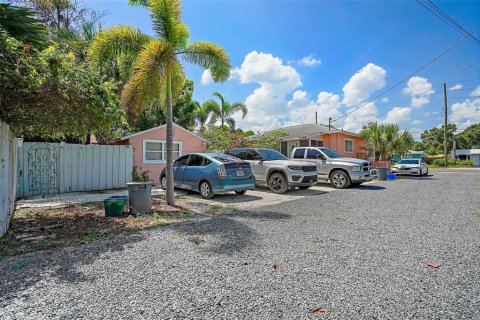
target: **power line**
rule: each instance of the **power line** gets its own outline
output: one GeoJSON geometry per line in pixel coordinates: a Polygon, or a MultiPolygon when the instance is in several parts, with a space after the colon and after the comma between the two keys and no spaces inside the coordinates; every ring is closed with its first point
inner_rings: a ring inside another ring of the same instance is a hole
{"type": "MultiPolygon", "coordinates": [[[[361,105],[355,108],[343,115],[333,120],[332,122],[335,122],[343,118],[365,106],[383,96],[409,79],[419,72],[426,68],[452,50],[465,40],[468,36],[464,36],[463,38],[454,44],[424,65],[411,74],[399,81],[395,84],[370,100],[361,104],[361,105]]],[[[478,27],[469,34],[472,34],[480,30],[480,27],[478,27]]]]}
{"type": "Polygon", "coordinates": [[[468,33],[468,31],[466,30],[458,23],[447,14],[430,0],[427,0],[427,2],[423,3],[419,0],[415,0],[421,5],[440,19],[459,32],[463,35],[466,36],[475,43],[475,44],[480,45],[480,40],[479,40],[474,36],[468,33]]]}

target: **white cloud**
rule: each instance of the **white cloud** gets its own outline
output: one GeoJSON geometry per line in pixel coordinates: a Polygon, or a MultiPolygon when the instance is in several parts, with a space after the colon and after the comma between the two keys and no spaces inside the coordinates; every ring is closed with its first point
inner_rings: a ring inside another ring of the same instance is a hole
{"type": "Polygon", "coordinates": [[[386,117],[386,118],[381,121],[383,123],[399,123],[404,122],[409,120],[412,109],[413,108],[407,107],[394,107],[393,109],[389,111],[386,117]]]}
{"type": "Polygon", "coordinates": [[[411,123],[414,125],[418,125],[422,123],[422,121],[417,119],[418,120],[413,120],[411,123]]]}
{"type": "Polygon", "coordinates": [[[201,82],[203,85],[207,85],[213,82],[213,79],[211,73],[207,68],[202,74],[201,78],[201,82]]]}
{"type": "MultiPolygon", "coordinates": [[[[339,95],[327,92],[320,92],[316,101],[310,101],[302,106],[299,106],[298,99],[295,101],[295,93],[293,100],[289,101],[289,107],[296,107],[290,109],[288,125],[302,124],[309,123],[314,123],[315,119],[315,112],[317,112],[318,118],[318,123],[323,124],[328,124],[328,120],[331,116],[332,120],[342,115],[339,110],[341,106],[339,95]]],[[[302,101],[306,98],[302,94],[302,101]]],[[[298,98],[301,95],[297,95],[298,98]]]]}
{"type": "Polygon", "coordinates": [[[315,56],[311,54],[300,59],[298,62],[299,65],[306,66],[310,67],[319,65],[322,63],[321,59],[318,59],[314,57],[315,56]]]}
{"type": "Polygon", "coordinates": [[[469,94],[474,97],[479,96],[480,96],[480,85],[469,94]]]}
{"type": "Polygon", "coordinates": [[[456,123],[458,129],[464,129],[469,126],[475,123],[480,122],[480,98],[474,98],[473,100],[467,99],[465,101],[453,104],[451,107],[452,112],[450,117],[451,121],[456,123]]]}
{"type": "MultiPolygon", "coordinates": [[[[238,79],[241,84],[257,83],[260,85],[245,101],[249,111],[245,119],[242,120],[240,114],[235,116],[237,123],[256,131],[259,130],[263,131],[279,127],[288,115],[288,104],[286,97],[302,84],[299,73],[292,67],[284,64],[281,59],[270,54],[260,53],[254,51],[247,54],[241,66],[232,70],[232,79],[238,79]]],[[[301,91],[295,95],[297,99],[301,97],[305,93],[301,91]]]]}
{"type": "Polygon", "coordinates": [[[384,99],[383,97],[381,101],[387,103],[385,102],[389,102],[389,98],[388,97],[384,97],[384,99]]]}
{"type": "Polygon", "coordinates": [[[402,90],[403,94],[411,96],[411,106],[414,108],[419,108],[429,103],[430,101],[430,96],[435,92],[431,83],[429,83],[427,79],[422,77],[414,76],[408,80],[406,87],[402,90]]]}
{"type": "Polygon", "coordinates": [[[463,85],[459,84],[456,84],[454,85],[447,90],[451,90],[449,91],[461,90],[463,87],[463,85]]]}
{"type": "MultiPolygon", "coordinates": [[[[359,132],[362,128],[365,125],[369,122],[374,122],[379,120],[377,116],[378,112],[374,102],[370,102],[363,107],[345,117],[344,124],[343,128],[348,131],[359,132]]],[[[349,112],[355,108],[352,108],[346,111],[349,112]]]]}
{"type": "Polygon", "coordinates": [[[360,103],[364,101],[374,92],[384,87],[385,83],[386,72],[383,68],[372,63],[369,63],[354,74],[344,86],[343,89],[344,97],[342,102],[349,107],[360,103]]]}
{"type": "Polygon", "coordinates": [[[308,93],[305,91],[300,90],[296,90],[293,94],[292,96],[292,100],[288,101],[288,106],[289,108],[302,107],[310,103],[309,99],[308,98],[308,93]]]}

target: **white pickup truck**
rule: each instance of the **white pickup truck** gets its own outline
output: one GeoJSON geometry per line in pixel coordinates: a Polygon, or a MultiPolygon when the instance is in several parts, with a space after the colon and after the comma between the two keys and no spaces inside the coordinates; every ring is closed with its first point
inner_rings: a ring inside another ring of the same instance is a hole
{"type": "Polygon", "coordinates": [[[324,147],[299,147],[292,150],[290,157],[291,160],[298,161],[307,161],[317,164],[318,181],[329,181],[333,187],[341,189],[346,188],[351,185],[359,185],[367,181],[371,180],[371,166],[370,162],[362,159],[344,157],[331,149],[324,147]]]}

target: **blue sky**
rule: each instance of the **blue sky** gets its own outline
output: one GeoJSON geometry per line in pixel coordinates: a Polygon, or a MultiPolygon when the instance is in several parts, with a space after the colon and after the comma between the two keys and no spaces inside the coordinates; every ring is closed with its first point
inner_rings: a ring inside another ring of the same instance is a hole
{"type": "MultiPolygon", "coordinates": [[[[195,97],[200,103],[210,98],[213,92],[218,91],[230,101],[246,101],[250,114],[244,119],[237,117],[238,127],[262,131],[280,126],[314,122],[316,110],[321,123],[328,123],[328,117],[337,118],[387,89],[463,38],[461,34],[436,17],[415,1],[185,1],[183,3],[183,18],[190,28],[192,41],[206,40],[214,42],[225,48],[231,59],[234,68],[231,79],[221,84],[209,83],[208,73],[195,66],[185,65],[187,77],[195,81],[195,97]]],[[[384,96],[333,123],[338,127],[357,132],[368,121],[395,122],[417,135],[425,129],[438,125],[443,121],[441,117],[431,118],[441,114],[443,106],[442,82],[446,79],[448,88],[456,86],[457,90],[448,90],[451,119],[462,128],[480,119],[480,79],[480,46],[466,39],[445,56],[384,96]],[[477,63],[459,73],[462,69],[476,62],[477,63]]],[[[150,19],[146,8],[128,6],[127,1],[87,0],[84,5],[101,10],[109,10],[104,25],[123,24],[132,25],[152,35],[150,19]]],[[[435,1],[437,5],[470,32],[480,26],[480,2],[457,2],[435,1]]],[[[476,35],[480,39],[480,31],[476,35]]]]}

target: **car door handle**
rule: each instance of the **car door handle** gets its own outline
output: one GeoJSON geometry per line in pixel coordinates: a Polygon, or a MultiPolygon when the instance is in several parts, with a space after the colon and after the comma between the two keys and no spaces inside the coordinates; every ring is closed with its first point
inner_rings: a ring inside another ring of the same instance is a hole
{"type": "Polygon", "coordinates": [[[200,174],[203,172],[200,170],[198,170],[197,173],[200,174]]]}

